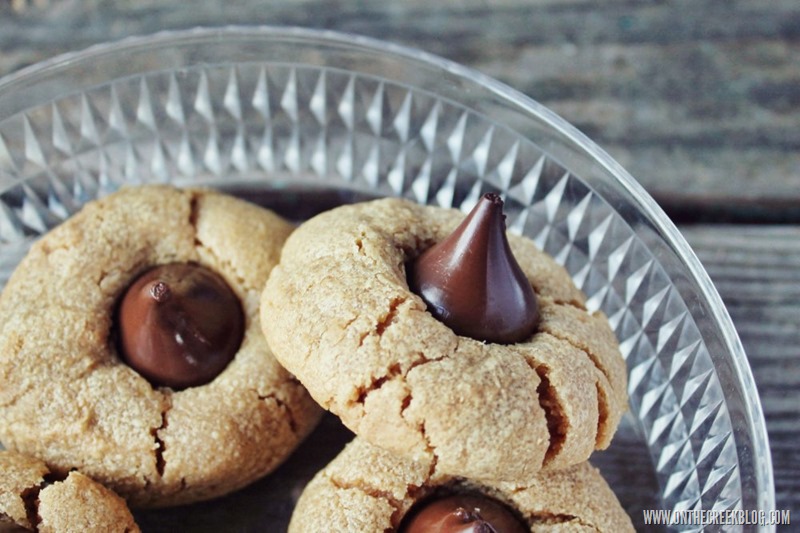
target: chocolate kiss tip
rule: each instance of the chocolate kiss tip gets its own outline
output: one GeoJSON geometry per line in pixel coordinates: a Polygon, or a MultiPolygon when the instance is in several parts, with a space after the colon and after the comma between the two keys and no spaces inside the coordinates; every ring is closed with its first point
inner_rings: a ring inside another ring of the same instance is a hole
{"type": "Polygon", "coordinates": [[[202,266],[190,263],[170,263],[150,269],[137,278],[122,296],[116,318],[120,355],[128,365],[156,386],[167,386],[177,390],[202,385],[214,379],[232,360],[241,344],[245,323],[245,319],[239,299],[221,276],[202,266]]]}
{"type": "Polygon", "coordinates": [[[482,197],[481,199],[489,200],[492,203],[501,207],[505,204],[504,203],[502,199],[499,194],[493,193],[485,193],[482,197]]]}
{"type": "Polygon", "coordinates": [[[410,288],[423,298],[432,314],[457,334],[488,342],[508,344],[523,341],[535,332],[539,318],[537,299],[527,278],[514,257],[506,236],[502,200],[498,194],[489,193],[482,196],[478,203],[451,235],[427,250],[408,265],[408,279],[410,288]]]}

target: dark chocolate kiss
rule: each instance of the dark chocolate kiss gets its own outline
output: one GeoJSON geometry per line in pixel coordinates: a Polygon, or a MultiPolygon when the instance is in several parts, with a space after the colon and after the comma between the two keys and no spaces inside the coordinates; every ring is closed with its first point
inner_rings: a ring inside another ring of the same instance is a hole
{"type": "Polygon", "coordinates": [[[507,344],[523,341],[535,332],[539,318],[537,298],[528,280],[513,256],[505,231],[505,218],[502,212],[503,203],[498,195],[490,193],[484,195],[465,219],[450,236],[433,246],[407,265],[409,287],[426,302],[429,311],[457,334],[488,342],[507,344]]]}
{"type": "Polygon", "coordinates": [[[207,268],[192,263],[172,263],[150,269],[137,278],[124,295],[116,316],[121,356],[125,362],[156,386],[166,386],[179,389],[201,385],[212,381],[230,362],[240,347],[244,329],[244,316],[239,299],[221,277],[207,268]]]}
{"type": "Polygon", "coordinates": [[[530,531],[505,505],[491,498],[477,494],[460,494],[421,502],[418,508],[412,510],[400,528],[400,533],[523,533],[530,531]]]}

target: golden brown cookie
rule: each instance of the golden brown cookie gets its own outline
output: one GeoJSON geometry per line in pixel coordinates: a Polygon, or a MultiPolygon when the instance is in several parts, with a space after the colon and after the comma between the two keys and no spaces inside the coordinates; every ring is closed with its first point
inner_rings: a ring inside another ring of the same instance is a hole
{"type": "Polygon", "coordinates": [[[427,311],[425,302],[407,286],[405,264],[451,233],[464,216],[455,211],[417,205],[404,200],[386,199],[334,209],[303,223],[286,242],[279,265],[272,272],[262,298],[262,327],[277,359],[304,384],[319,404],[338,415],[349,428],[370,442],[417,461],[434,461],[437,471],[476,479],[527,482],[543,468],[562,468],[585,461],[595,448],[606,448],[627,406],[626,369],[613,333],[603,314],[586,312],[584,295],[576,288],[566,271],[527,239],[509,235],[511,249],[538,297],[541,319],[536,333],[524,341],[506,345],[486,343],[456,334],[427,311]]]}
{"type": "Polygon", "coordinates": [[[356,437],[337,458],[315,476],[302,493],[292,517],[288,532],[331,531],[344,532],[397,531],[401,524],[407,525],[409,512],[419,503],[440,493],[468,493],[490,497],[509,507],[526,528],[533,532],[576,531],[603,531],[617,533],[634,530],[630,520],[611,490],[596,469],[585,462],[562,470],[542,472],[523,486],[500,482],[491,484],[479,483],[439,473],[431,461],[414,462],[401,458],[356,437]]]}
{"type": "Polygon", "coordinates": [[[58,472],[77,469],[118,492],[136,506],[165,506],[210,498],[240,488],[276,468],[314,426],[321,412],[299,383],[273,358],[258,324],[259,298],[264,284],[292,227],[273,213],[234,198],[206,190],[182,190],[165,186],[130,188],[90,204],[37,242],[15,271],[0,297],[0,438],[7,448],[40,457],[58,472]],[[120,359],[116,338],[115,312],[123,293],[139,274],[151,267],[175,262],[199,264],[219,274],[239,299],[244,316],[244,335],[231,363],[210,383],[178,390],[154,386],[120,359]]]}
{"type": "Polygon", "coordinates": [[[18,453],[0,450],[0,531],[37,531],[41,533],[78,531],[89,533],[135,533],[139,530],[124,500],[116,494],[77,471],[71,472],[63,479],[57,480],[50,477],[50,471],[43,461],[18,453]]]}

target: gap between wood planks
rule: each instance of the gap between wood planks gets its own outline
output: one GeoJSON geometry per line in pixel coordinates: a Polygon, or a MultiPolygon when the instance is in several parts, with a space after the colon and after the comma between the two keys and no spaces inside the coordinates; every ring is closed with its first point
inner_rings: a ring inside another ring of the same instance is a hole
{"type": "Polygon", "coordinates": [[[800,224],[800,202],[796,199],[753,199],[714,197],[701,197],[697,196],[683,197],[677,195],[653,193],[653,198],[661,207],[676,225],[715,224],[784,225],[795,225],[800,224]]]}

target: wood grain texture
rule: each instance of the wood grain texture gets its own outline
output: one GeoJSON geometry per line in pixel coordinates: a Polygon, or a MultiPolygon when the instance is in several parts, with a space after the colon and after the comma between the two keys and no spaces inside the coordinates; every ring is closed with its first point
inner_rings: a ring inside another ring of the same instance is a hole
{"type": "MultiPolygon", "coordinates": [[[[461,0],[450,2],[410,1],[316,0],[161,2],[154,0],[0,0],[0,75],[7,75],[35,62],[100,42],[164,30],[233,24],[296,25],[358,33],[423,49],[483,71],[543,103],[583,130],[634,175],[677,220],[704,222],[680,227],[717,286],[740,335],[752,367],[766,417],[775,471],[777,508],[800,512],[800,365],[800,46],[800,3],[796,0],[599,0],[461,0]],[[774,222],[785,225],[717,225],[721,221],[774,222]]],[[[278,494],[296,490],[315,470],[303,461],[287,463],[269,482],[208,506],[198,506],[177,515],[163,512],[144,517],[145,524],[202,525],[213,511],[229,518],[235,530],[238,501],[257,507],[257,495],[275,485],[278,494]]],[[[327,431],[307,443],[304,456],[325,460],[348,435],[331,421],[327,431]]],[[[264,518],[286,520],[291,509],[285,500],[276,500],[264,518]]],[[[635,475],[636,463],[617,477],[635,475]]]]}
{"type": "Polygon", "coordinates": [[[732,2],[678,0],[658,1],[614,0],[557,2],[553,0],[461,0],[457,2],[365,2],[361,0],[280,0],[266,4],[256,0],[192,3],[125,0],[7,0],[0,3],[0,75],[66,51],[81,49],[91,44],[164,30],[228,24],[296,25],[358,33],[420,48],[484,71],[552,108],[600,144],[665,204],[700,202],[723,206],[742,200],[768,205],[774,218],[800,220],[797,208],[800,203],[800,4],[794,0],[740,0],[732,2]]]}
{"type": "Polygon", "coordinates": [[[766,420],[774,467],[777,509],[800,511],[800,426],[797,415],[800,410],[800,286],[800,226],[723,226],[701,225],[681,227],[682,232],[699,257],[724,301],[742,341],[758,388],[766,420]]]}

